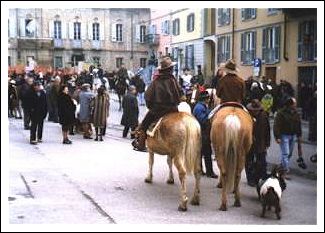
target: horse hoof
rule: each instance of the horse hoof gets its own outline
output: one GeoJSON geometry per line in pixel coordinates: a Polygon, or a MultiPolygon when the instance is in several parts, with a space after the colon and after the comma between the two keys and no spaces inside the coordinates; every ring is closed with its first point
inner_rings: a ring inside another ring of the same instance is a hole
{"type": "Polygon", "coordinates": [[[222,188],[222,184],[220,182],[217,186],[217,188],[221,189],[222,188]]]}
{"type": "Polygon", "coordinates": [[[152,183],[152,179],[148,178],[145,178],[144,182],[145,180],[145,183],[150,183],[151,184],[152,183]]]}
{"type": "Polygon", "coordinates": [[[227,211],[227,209],[226,205],[221,205],[219,209],[221,211],[227,211]]]}
{"type": "Polygon", "coordinates": [[[183,212],[187,211],[187,207],[184,207],[180,205],[179,204],[178,211],[183,212]]]}
{"type": "Polygon", "coordinates": [[[166,183],[172,185],[170,184],[174,184],[174,179],[168,179],[166,183]]]}
{"type": "Polygon", "coordinates": [[[191,204],[191,205],[196,206],[200,205],[199,200],[199,198],[198,197],[194,197],[193,199],[192,197],[191,204]]]}
{"type": "Polygon", "coordinates": [[[241,202],[238,200],[237,199],[234,203],[234,206],[237,207],[241,207],[241,202]]]}

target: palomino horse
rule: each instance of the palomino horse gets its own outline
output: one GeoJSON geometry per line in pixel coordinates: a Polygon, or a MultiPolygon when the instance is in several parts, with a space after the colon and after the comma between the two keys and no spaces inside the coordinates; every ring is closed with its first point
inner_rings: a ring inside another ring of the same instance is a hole
{"type": "Polygon", "coordinates": [[[240,199],[239,184],[241,176],[241,173],[245,165],[245,158],[252,144],[252,138],[253,122],[249,113],[242,109],[237,107],[225,106],[216,113],[212,119],[211,135],[211,141],[215,152],[216,158],[220,173],[219,186],[222,186],[222,196],[220,210],[225,211],[227,210],[227,192],[234,191],[235,195],[235,199],[234,206],[239,207],[241,206],[240,199]]]}
{"type": "Polygon", "coordinates": [[[168,155],[167,161],[170,169],[168,183],[170,184],[174,183],[172,171],[172,162],[175,166],[177,168],[181,185],[180,194],[180,203],[178,209],[180,211],[187,211],[187,203],[188,199],[186,193],[186,174],[194,173],[195,179],[195,188],[191,203],[193,205],[199,205],[199,195],[200,171],[201,169],[200,164],[201,154],[200,156],[201,146],[201,135],[200,126],[197,120],[189,114],[182,112],[176,112],[174,113],[170,113],[163,117],[153,137],[148,136],[146,141],[149,153],[149,170],[145,182],[150,183],[152,182],[152,171],[154,160],[154,153],[162,155],[168,155]]]}

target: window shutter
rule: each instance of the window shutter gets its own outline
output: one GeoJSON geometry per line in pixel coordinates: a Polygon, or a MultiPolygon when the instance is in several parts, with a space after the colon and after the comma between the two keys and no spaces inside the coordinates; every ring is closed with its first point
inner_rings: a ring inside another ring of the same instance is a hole
{"type": "Polygon", "coordinates": [[[226,19],[226,24],[230,24],[230,8],[227,8],[226,19]]]}
{"type": "Polygon", "coordinates": [[[105,36],[104,23],[102,22],[100,22],[99,27],[99,37],[101,38],[99,38],[101,41],[105,40],[105,36]]]}
{"type": "Polygon", "coordinates": [[[112,24],[111,27],[111,40],[114,42],[118,41],[117,40],[116,36],[117,34],[116,27],[117,29],[117,24],[112,24]]]}
{"type": "Polygon", "coordinates": [[[170,33],[170,22],[168,19],[166,22],[166,32],[168,36],[170,33]]]}
{"type": "Polygon", "coordinates": [[[255,19],[256,17],[256,8],[252,8],[251,15],[252,13],[251,18],[255,19]]]}
{"type": "Polygon", "coordinates": [[[245,8],[242,8],[241,11],[241,20],[245,20],[245,8]]]}
{"type": "Polygon", "coordinates": [[[222,20],[221,22],[222,18],[222,8],[218,8],[218,25],[221,26],[222,24],[222,20]]]}
{"type": "Polygon", "coordinates": [[[190,17],[188,14],[187,19],[187,32],[191,31],[190,30],[190,17]]]}
{"type": "Polygon", "coordinates": [[[227,43],[226,50],[226,60],[229,59],[230,59],[230,52],[231,54],[230,47],[230,36],[227,36],[226,39],[227,43]]]}
{"type": "Polygon", "coordinates": [[[87,28],[86,23],[81,23],[81,30],[80,28],[81,32],[81,38],[82,40],[86,40],[87,38],[87,28]]]}
{"type": "Polygon", "coordinates": [[[54,38],[54,22],[55,21],[51,20],[49,22],[49,38],[54,38]]]}
{"type": "Polygon", "coordinates": [[[279,61],[280,59],[280,44],[281,40],[280,42],[281,37],[280,36],[281,32],[281,28],[282,27],[278,26],[276,27],[275,28],[275,61],[279,61]]]}
{"type": "Polygon", "coordinates": [[[177,19],[177,35],[181,34],[180,33],[180,21],[181,20],[177,19]]]}
{"type": "Polygon", "coordinates": [[[241,36],[241,62],[244,63],[245,63],[244,56],[244,47],[245,43],[244,40],[245,33],[242,33],[241,36]]]}
{"type": "Polygon", "coordinates": [[[62,21],[61,20],[62,30],[62,39],[66,39],[67,37],[67,23],[62,21]]]}
{"type": "Polygon", "coordinates": [[[20,19],[20,29],[19,27],[20,31],[20,35],[21,37],[25,37],[25,29],[26,31],[25,26],[25,19],[23,18],[24,19],[20,19]]]}
{"type": "Polygon", "coordinates": [[[191,55],[190,53],[191,57],[191,69],[194,70],[194,45],[191,45],[191,55]]]}
{"type": "Polygon", "coordinates": [[[14,19],[9,19],[9,37],[13,38],[17,36],[17,26],[15,22],[14,23],[14,19]]]}
{"type": "Polygon", "coordinates": [[[69,22],[69,39],[74,39],[74,23],[73,22],[69,22]]]}
{"type": "Polygon", "coordinates": [[[302,61],[302,23],[299,23],[298,30],[298,61],[302,61]]]}
{"type": "Polygon", "coordinates": [[[93,24],[94,23],[90,22],[88,24],[88,38],[89,40],[93,40],[94,39],[93,36],[93,24]]]}
{"type": "Polygon", "coordinates": [[[174,19],[172,22],[172,34],[175,35],[176,35],[176,25],[175,27],[176,22],[174,19]]]}
{"type": "Polygon", "coordinates": [[[252,41],[253,39],[252,47],[253,45],[252,49],[252,53],[251,51],[252,57],[251,55],[252,61],[253,62],[255,61],[253,61],[256,57],[256,31],[255,31],[253,32],[252,33],[252,41]]]}
{"type": "Polygon", "coordinates": [[[195,16],[193,13],[192,18],[192,31],[196,30],[195,29],[195,16]]]}
{"type": "Polygon", "coordinates": [[[139,43],[141,42],[140,39],[141,41],[140,36],[140,25],[136,25],[136,42],[139,43]]]}
{"type": "Polygon", "coordinates": [[[122,43],[124,41],[123,32],[123,24],[119,24],[121,25],[121,31],[120,29],[121,36],[120,34],[121,40],[122,43]]]}

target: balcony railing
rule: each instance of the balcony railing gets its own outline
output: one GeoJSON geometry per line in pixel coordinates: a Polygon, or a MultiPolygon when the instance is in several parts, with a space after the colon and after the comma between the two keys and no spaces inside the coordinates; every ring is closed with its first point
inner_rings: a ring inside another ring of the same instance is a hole
{"type": "Polygon", "coordinates": [[[82,47],[82,43],[81,40],[72,40],[72,48],[79,49],[83,48],[82,47]]]}
{"type": "Polygon", "coordinates": [[[57,48],[63,48],[63,40],[61,39],[54,39],[54,47],[57,48]]]}
{"type": "Polygon", "coordinates": [[[160,35],[158,34],[149,34],[145,36],[145,42],[149,44],[150,45],[159,45],[160,41],[160,35]]]}
{"type": "Polygon", "coordinates": [[[101,44],[99,40],[92,40],[92,49],[96,49],[97,50],[101,49],[101,44]]]}

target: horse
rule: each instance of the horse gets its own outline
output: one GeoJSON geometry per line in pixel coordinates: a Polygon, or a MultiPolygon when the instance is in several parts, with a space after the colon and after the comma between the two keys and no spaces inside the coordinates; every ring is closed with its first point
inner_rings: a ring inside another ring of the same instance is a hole
{"type": "Polygon", "coordinates": [[[213,116],[210,136],[220,173],[220,177],[218,187],[222,189],[221,205],[219,210],[226,211],[227,209],[227,192],[233,191],[235,195],[234,207],[240,207],[241,205],[240,199],[239,184],[241,177],[241,173],[245,165],[245,158],[250,149],[252,142],[253,121],[249,113],[238,107],[226,106],[223,107],[213,116]]]}
{"type": "Polygon", "coordinates": [[[187,206],[188,198],[186,194],[186,175],[189,174],[194,173],[195,179],[195,188],[193,196],[191,200],[191,205],[199,205],[199,190],[201,170],[200,162],[201,158],[201,135],[200,126],[197,120],[190,114],[182,112],[176,112],[168,114],[161,119],[155,131],[154,135],[148,136],[146,142],[149,154],[149,169],[148,174],[144,181],[147,183],[152,183],[152,179],[153,175],[152,171],[154,160],[154,154],[167,155],[167,160],[169,167],[169,177],[167,181],[168,185],[174,183],[172,168],[172,163],[177,168],[181,185],[180,192],[180,203],[178,209],[180,211],[187,211],[187,206]]]}

